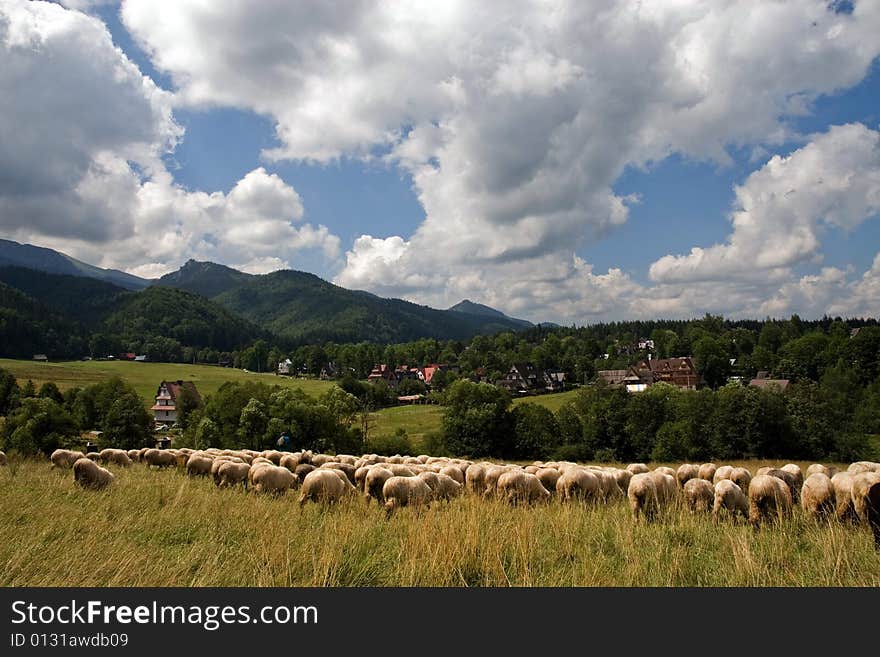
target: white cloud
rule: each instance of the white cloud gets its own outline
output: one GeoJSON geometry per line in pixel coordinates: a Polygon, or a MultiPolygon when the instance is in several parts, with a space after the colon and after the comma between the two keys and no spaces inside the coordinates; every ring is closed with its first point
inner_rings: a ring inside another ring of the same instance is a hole
{"type": "Polygon", "coordinates": [[[660,282],[688,282],[737,278],[760,278],[786,276],[790,266],[816,258],[819,254],[822,230],[829,226],[849,230],[880,213],[880,133],[858,123],[833,127],[787,157],[774,156],[759,170],[750,175],[744,184],[735,189],[735,209],[731,215],[733,230],[727,243],[706,248],[695,247],[685,256],[664,256],[650,266],[651,279],[660,282]]]}
{"type": "MultiPolygon", "coordinates": [[[[265,156],[326,163],[340,157],[384,158],[410,173],[426,218],[413,235],[359,237],[349,250],[337,283],[432,302],[454,302],[463,289],[535,317],[550,311],[557,317],[590,318],[595,305],[578,292],[596,293],[604,285],[631,286],[626,275],[587,273],[573,256],[580,245],[596,241],[627,220],[629,202],[613,193],[613,185],[626,166],[649,166],[673,153],[726,163],[728,146],[749,146],[755,153],[798,138],[786,118],[808,112],[814,98],[846,88],[861,80],[880,50],[880,4],[860,1],[851,15],[832,13],[824,0],[647,3],[612,0],[574,1],[351,3],[343,13],[325,2],[222,2],[124,0],[121,18],[160,70],[172,75],[177,103],[190,106],[227,105],[250,109],[273,118],[281,145],[265,156]],[[567,272],[546,290],[542,266],[567,272]],[[561,289],[569,294],[570,308],[553,301],[561,289]]],[[[643,308],[675,308],[683,294],[662,287],[643,308]]],[[[818,249],[808,233],[792,235],[788,260],[818,249]]],[[[607,304],[608,317],[621,310],[607,304]]]]}
{"type": "Polygon", "coordinates": [[[11,238],[52,247],[102,266],[119,267],[150,278],[178,267],[188,256],[265,268],[273,257],[287,267],[299,250],[316,248],[330,260],[339,256],[339,239],[324,226],[302,223],[305,208],[297,192],[276,175],[260,167],[248,173],[226,194],[188,191],[176,184],[160,159],[182,139],[183,129],[173,120],[170,94],[154,85],[113,43],[105,25],[95,18],[50,3],[0,1],[0,144],[0,229],[11,238]]]}

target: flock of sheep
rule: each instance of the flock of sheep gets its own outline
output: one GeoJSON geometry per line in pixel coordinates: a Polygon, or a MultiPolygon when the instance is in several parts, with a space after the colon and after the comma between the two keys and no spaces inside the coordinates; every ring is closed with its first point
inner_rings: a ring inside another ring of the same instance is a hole
{"type": "Polygon", "coordinates": [[[761,468],[754,475],[746,468],[709,463],[654,468],[636,462],[624,468],[576,464],[569,462],[537,462],[526,466],[427,456],[332,455],[296,452],[209,449],[205,450],[144,448],[139,450],[108,449],[87,454],[68,450],[57,450],[51,455],[52,467],[72,468],[76,484],[96,490],[112,483],[114,474],[98,464],[128,466],[137,461],[151,467],[180,467],[190,476],[211,476],[217,486],[243,485],[258,493],[285,494],[289,490],[300,490],[299,505],[309,502],[333,503],[348,495],[359,494],[384,506],[388,515],[403,506],[420,507],[441,500],[449,500],[466,492],[486,498],[497,497],[514,504],[532,504],[557,498],[562,502],[602,503],[627,498],[634,517],[652,520],[665,510],[682,506],[691,512],[712,514],[713,518],[742,516],[754,525],[791,514],[796,506],[815,519],[863,522],[873,529],[875,544],[880,550],[880,463],[863,461],[850,464],[846,471],[837,472],[825,465],[812,464],[804,474],[796,464],[761,468]]]}

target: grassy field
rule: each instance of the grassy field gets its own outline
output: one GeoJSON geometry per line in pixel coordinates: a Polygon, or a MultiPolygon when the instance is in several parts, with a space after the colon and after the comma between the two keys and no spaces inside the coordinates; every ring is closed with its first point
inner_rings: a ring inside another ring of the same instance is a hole
{"type": "MultiPolygon", "coordinates": [[[[351,499],[335,507],[297,506],[295,493],[272,499],[242,490],[217,490],[209,479],[190,479],[176,471],[151,471],[138,463],[128,469],[111,467],[118,479],[106,491],[92,492],[75,488],[71,471],[52,471],[46,461],[27,461],[0,471],[0,586],[472,586],[880,586],[880,559],[866,527],[819,525],[796,513],[790,521],[755,532],[745,524],[719,523],[676,510],[656,524],[634,523],[624,501],[592,508],[559,504],[512,508],[503,503],[466,496],[447,504],[436,504],[419,515],[406,508],[387,521],[377,505],[366,506],[362,499],[351,499]]],[[[750,462],[752,471],[764,463],[750,462]]]]}
{"type": "Polygon", "coordinates": [[[72,387],[80,387],[101,382],[116,374],[133,385],[145,402],[153,403],[157,387],[162,380],[193,380],[203,396],[216,392],[225,381],[260,381],[267,383],[301,388],[310,395],[318,396],[334,385],[332,382],[313,379],[302,379],[243,371],[239,369],[175,363],[138,363],[127,361],[75,361],[42,363],[31,361],[0,359],[0,367],[13,373],[22,386],[29,378],[38,387],[46,381],[54,381],[62,391],[72,387]]]}

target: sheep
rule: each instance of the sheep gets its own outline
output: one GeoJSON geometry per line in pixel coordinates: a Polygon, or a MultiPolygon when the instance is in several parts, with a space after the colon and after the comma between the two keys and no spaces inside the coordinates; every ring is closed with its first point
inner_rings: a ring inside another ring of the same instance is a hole
{"type": "Polygon", "coordinates": [[[411,466],[409,466],[397,463],[388,463],[383,466],[388,469],[396,476],[415,476],[416,472],[411,466]]]}
{"type": "Polygon", "coordinates": [[[360,492],[365,492],[365,484],[366,476],[369,471],[373,466],[369,465],[362,465],[355,470],[355,486],[360,492]]]}
{"type": "Polygon", "coordinates": [[[99,452],[87,452],[85,455],[86,458],[93,461],[97,463],[102,462],[102,458],[99,452]]]}
{"type": "Polygon", "coordinates": [[[215,485],[222,487],[231,486],[237,484],[247,485],[248,477],[251,466],[246,463],[238,463],[231,461],[221,460],[215,479],[215,485]]]}
{"type": "Polygon", "coordinates": [[[390,517],[396,509],[406,506],[420,507],[429,505],[432,495],[432,491],[426,482],[418,477],[409,477],[393,476],[385,481],[382,490],[382,495],[385,501],[386,517],[390,517]]]}
{"type": "Polygon", "coordinates": [[[557,477],[555,484],[555,490],[560,500],[564,502],[569,502],[576,499],[584,502],[597,500],[600,494],[604,492],[596,473],[583,469],[569,469],[562,475],[557,477]]]}
{"type": "Polygon", "coordinates": [[[677,471],[671,467],[663,466],[659,466],[652,471],[658,472],[672,476],[674,481],[676,479],[677,471]]]}
{"type": "Polygon", "coordinates": [[[465,482],[467,490],[476,494],[482,494],[485,490],[485,468],[479,464],[470,464],[465,472],[465,482]]]}
{"type": "Polygon", "coordinates": [[[0,467],[7,466],[8,462],[6,454],[4,452],[0,451],[0,467]]]}
{"type": "Polygon", "coordinates": [[[619,469],[615,468],[611,473],[615,479],[618,487],[619,495],[625,497],[627,492],[629,483],[633,475],[633,473],[625,469],[619,469]]]}
{"type": "Polygon", "coordinates": [[[818,473],[824,474],[831,478],[836,473],[836,469],[832,467],[826,466],[824,464],[814,463],[809,466],[806,471],[806,476],[808,477],[813,474],[818,473]]]}
{"type": "Polygon", "coordinates": [[[357,459],[353,455],[341,454],[337,454],[335,458],[337,462],[353,466],[355,466],[357,459]]]}
{"type": "Polygon", "coordinates": [[[442,474],[450,477],[463,487],[465,483],[465,476],[460,467],[451,464],[441,467],[438,474],[442,474]]]}
{"type": "Polygon", "coordinates": [[[831,479],[835,494],[836,502],[835,517],[840,521],[846,521],[853,522],[857,520],[857,515],[853,506],[852,493],[852,488],[854,475],[849,472],[837,472],[831,479]]]}
{"type": "Polygon", "coordinates": [[[735,483],[741,490],[745,494],[748,490],[752,476],[749,470],[743,467],[735,467],[730,474],[729,480],[735,483]]]}
{"type": "Polygon", "coordinates": [[[749,515],[749,502],[747,497],[739,485],[738,485],[731,479],[724,479],[715,484],[714,489],[714,502],[712,511],[714,521],[718,520],[723,510],[725,510],[735,518],[739,514],[746,520],[749,515]]]}
{"type": "Polygon", "coordinates": [[[658,504],[663,505],[669,504],[675,500],[678,492],[678,488],[673,476],[665,472],[655,470],[650,473],[648,473],[655,481],[658,504]]]}
{"type": "Polygon", "coordinates": [[[294,474],[296,478],[298,483],[301,484],[309,473],[317,469],[315,466],[310,463],[300,463],[295,469],[294,474]]]}
{"type": "Polygon", "coordinates": [[[725,479],[730,479],[733,470],[733,466],[727,465],[722,465],[717,468],[713,476],[712,481],[713,484],[725,479]]]}
{"type": "Polygon", "coordinates": [[[425,471],[418,474],[417,476],[425,481],[433,491],[437,490],[440,486],[439,482],[439,478],[436,472],[429,471],[425,471]]]}
{"type": "Polygon", "coordinates": [[[791,512],[793,502],[791,492],[787,483],[781,478],[767,474],[761,474],[752,479],[749,489],[749,520],[757,530],[762,520],[771,518],[775,515],[779,519],[791,512]]]}
{"type": "Polygon", "coordinates": [[[833,484],[827,474],[817,472],[808,476],[802,485],[801,494],[801,504],[805,513],[817,520],[826,520],[836,508],[836,497],[833,484]]]}
{"type": "Polygon", "coordinates": [[[630,471],[631,473],[636,474],[646,473],[651,470],[643,463],[632,463],[626,466],[626,470],[630,471]]]}
{"type": "Polygon", "coordinates": [[[265,468],[272,467],[281,467],[279,466],[275,466],[269,461],[265,460],[259,460],[255,459],[254,463],[249,471],[248,476],[248,484],[252,486],[254,485],[254,478],[258,472],[265,468]]]}
{"type": "Polygon", "coordinates": [[[683,488],[687,481],[699,478],[699,466],[692,464],[681,464],[676,472],[676,479],[679,486],[683,488]]]}
{"type": "Polygon", "coordinates": [[[293,485],[296,477],[288,470],[279,466],[267,465],[259,468],[252,478],[254,489],[257,493],[267,493],[275,495],[284,495],[293,485]]]}
{"type": "Polygon", "coordinates": [[[878,463],[867,461],[858,461],[850,464],[847,471],[855,475],[865,472],[880,472],[880,463],[878,463]]]}
{"type": "Polygon", "coordinates": [[[860,521],[867,524],[871,529],[873,534],[875,549],[880,550],[880,472],[874,471],[869,471],[857,474],[853,477],[851,494],[854,509],[860,521]]]}
{"type": "Polygon", "coordinates": [[[364,492],[368,505],[371,499],[376,499],[379,504],[384,504],[384,498],[382,495],[382,490],[385,482],[393,476],[395,476],[391,471],[383,465],[377,465],[372,467],[365,477],[364,492]]]}
{"type": "Polygon", "coordinates": [[[142,456],[141,460],[149,466],[164,467],[173,467],[177,465],[177,459],[174,453],[173,453],[168,450],[162,450],[151,448],[146,451],[142,456]]]}
{"type": "Polygon", "coordinates": [[[502,472],[498,479],[495,487],[498,495],[506,499],[510,504],[515,505],[521,503],[533,503],[549,499],[550,493],[541,483],[537,476],[516,468],[502,472]]]}
{"type": "Polygon", "coordinates": [[[789,489],[791,497],[792,504],[797,505],[800,503],[800,492],[803,481],[790,471],[779,469],[769,469],[764,475],[774,476],[785,482],[789,489]]]}
{"type": "Polygon", "coordinates": [[[497,481],[503,473],[504,474],[507,469],[505,466],[493,465],[486,469],[484,480],[484,496],[488,497],[496,494],[497,481]]]}
{"type": "Polygon", "coordinates": [[[330,471],[336,474],[340,479],[343,483],[345,487],[347,492],[353,492],[356,490],[350,479],[347,476],[345,472],[336,468],[324,467],[317,469],[325,469],[330,471]]]}
{"type": "Polygon", "coordinates": [[[85,453],[78,451],[73,451],[65,449],[57,449],[51,454],[50,459],[53,468],[63,468],[68,469],[72,467],[77,460],[85,457],[85,453]]]}
{"type": "Polygon", "coordinates": [[[300,454],[296,453],[290,454],[284,454],[279,460],[279,466],[284,467],[292,472],[295,472],[296,468],[300,463],[300,454]]]}
{"type": "Polygon", "coordinates": [[[708,481],[698,478],[692,478],[685,483],[682,490],[687,507],[691,513],[707,513],[712,509],[715,497],[715,493],[714,486],[708,481]]]}
{"type": "Polygon", "coordinates": [[[128,456],[132,462],[138,462],[140,459],[140,450],[132,449],[126,451],[128,456]]]}
{"type": "Polygon", "coordinates": [[[85,457],[77,460],[73,465],[73,473],[75,483],[86,489],[96,490],[104,488],[111,484],[114,479],[114,475],[109,471],[101,467],[91,460],[85,457]]]}
{"type": "Polygon", "coordinates": [[[648,473],[636,473],[630,480],[627,491],[627,496],[629,500],[634,519],[638,520],[640,513],[644,514],[645,518],[649,520],[653,519],[659,507],[656,480],[648,473]]]}
{"type": "Polygon", "coordinates": [[[190,455],[186,463],[186,474],[189,476],[207,476],[211,474],[214,459],[195,453],[190,455]]]}
{"type": "Polygon", "coordinates": [[[334,457],[330,455],[324,454],[317,454],[312,456],[310,463],[318,468],[326,463],[330,463],[334,461],[334,457]]]}
{"type": "Polygon", "coordinates": [[[803,473],[801,469],[797,464],[789,463],[780,468],[782,470],[791,473],[795,478],[795,483],[799,492],[804,482],[804,477],[803,473]]]}
{"type": "Polygon", "coordinates": [[[460,495],[464,489],[463,485],[452,477],[442,473],[437,474],[439,486],[434,492],[434,499],[450,501],[451,499],[460,495]]]}
{"type": "Polygon", "coordinates": [[[713,463],[709,462],[700,464],[698,474],[699,478],[704,479],[708,481],[713,481],[714,475],[718,467],[713,463]]]}
{"type": "Polygon", "coordinates": [[[344,473],[353,486],[355,483],[355,472],[356,470],[353,465],[339,462],[329,462],[319,466],[326,469],[335,469],[344,473]]]}
{"type": "Polygon", "coordinates": [[[349,489],[334,469],[326,469],[316,468],[307,474],[303,480],[299,502],[300,508],[308,501],[330,504],[341,501],[349,489]]]}
{"type": "Polygon", "coordinates": [[[536,475],[543,486],[552,493],[556,490],[557,482],[562,476],[560,472],[554,468],[549,468],[543,467],[532,473],[536,475]]]}

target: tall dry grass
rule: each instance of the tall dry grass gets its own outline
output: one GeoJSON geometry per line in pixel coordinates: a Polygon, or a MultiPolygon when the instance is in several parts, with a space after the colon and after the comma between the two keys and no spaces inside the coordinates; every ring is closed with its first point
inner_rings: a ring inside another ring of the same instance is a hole
{"type": "Polygon", "coordinates": [[[677,509],[653,524],[634,523],[625,501],[589,508],[558,504],[513,508],[501,502],[466,497],[436,505],[418,515],[406,508],[387,521],[382,509],[356,498],[331,508],[310,504],[300,510],[293,492],[276,500],[242,490],[217,490],[209,479],[191,479],[176,471],[153,471],[138,463],[127,469],[110,466],[117,478],[109,490],[94,492],[75,488],[71,471],[51,470],[47,462],[27,461],[0,470],[0,585],[9,586],[667,586],[880,586],[880,559],[867,528],[815,523],[797,513],[787,522],[755,532],[747,524],[714,523],[677,509]]]}

